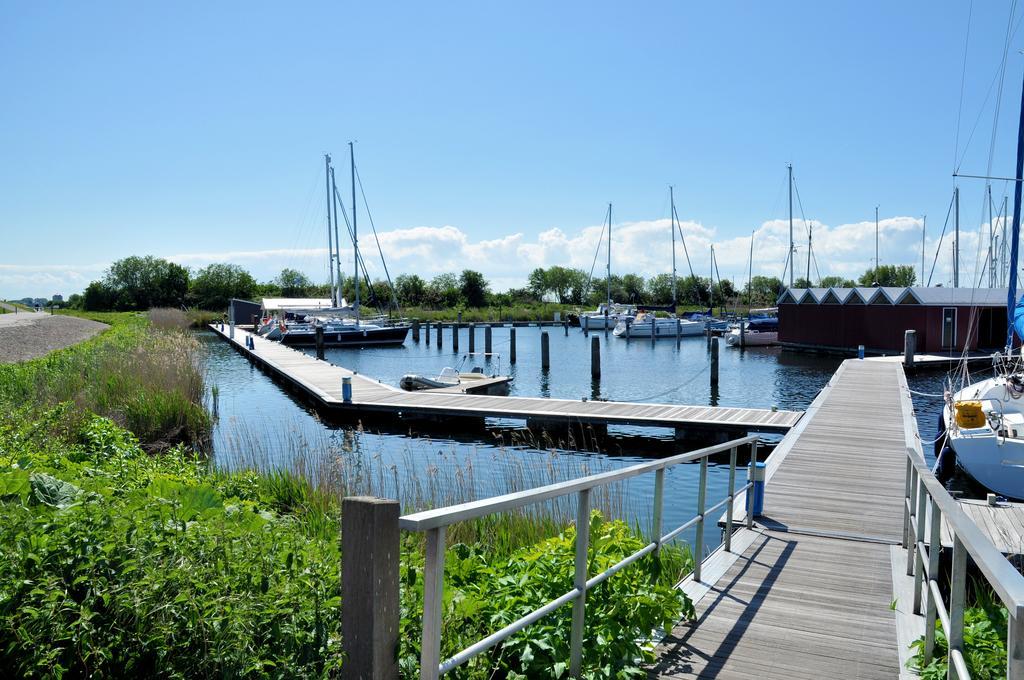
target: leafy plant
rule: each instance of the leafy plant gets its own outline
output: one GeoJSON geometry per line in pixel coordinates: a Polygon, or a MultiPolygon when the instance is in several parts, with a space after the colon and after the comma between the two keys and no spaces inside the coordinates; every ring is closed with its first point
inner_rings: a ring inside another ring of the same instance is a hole
{"type": "MultiPolygon", "coordinates": [[[[1007,652],[1006,648],[1008,611],[996,601],[987,587],[975,587],[976,599],[975,605],[964,610],[964,657],[973,680],[995,680],[1006,677],[1007,652]]],[[[916,653],[907,664],[918,672],[923,680],[939,680],[947,677],[948,667],[948,641],[940,621],[937,620],[933,660],[928,664],[922,665],[925,642],[923,636],[911,644],[916,653]]]]}

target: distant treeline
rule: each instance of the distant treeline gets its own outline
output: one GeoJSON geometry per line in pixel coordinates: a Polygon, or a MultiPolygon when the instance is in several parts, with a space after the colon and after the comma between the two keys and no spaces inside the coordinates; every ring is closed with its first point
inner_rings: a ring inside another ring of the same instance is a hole
{"type": "MultiPolygon", "coordinates": [[[[259,282],[239,265],[216,263],[194,271],[180,265],[152,256],[132,256],[113,263],[101,280],[90,283],[83,293],[69,296],[69,306],[92,311],[121,311],[146,310],[155,307],[190,307],[217,311],[225,309],[232,298],[256,300],[265,297],[330,297],[329,283],[313,283],[304,273],[286,267],[273,281],[259,282]]],[[[482,273],[467,269],[459,273],[442,273],[428,280],[412,273],[396,276],[393,288],[384,280],[361,282],[361,301],[386,309],[394,306],[433,309],[497,307],[549,302],[592,307],[606,299],[608,287],[605,278],[589,278],[583,270],[555,266],[531,271],[526,286],[495,293],[482,273]]],[[[749,285],[738,289],[728,278],[713,282],[707,278],[689,276],[677,278],[676,304],[689,306],[772,305],[785,288],[778,277],[754,276],[749,285]]],[[[635,304],[669,305],[673,302],[671,275],[661,274],[648,278],[635,274],[611,275],[611,296],[614,301],[635,304]]],[[[871,268],[856,282],[838,277],[823,277],[819,287],[863,285],[905,286],[914,284],[914,269],[909,266],[882,265],[877,273],[871,268]]],[[[354,279],[345,277],[341,293],[350,301],[354,299],[354,279]]],[[[812,283],[802,278],[794,282],[795,288],[811,287],[812,283]]]]}

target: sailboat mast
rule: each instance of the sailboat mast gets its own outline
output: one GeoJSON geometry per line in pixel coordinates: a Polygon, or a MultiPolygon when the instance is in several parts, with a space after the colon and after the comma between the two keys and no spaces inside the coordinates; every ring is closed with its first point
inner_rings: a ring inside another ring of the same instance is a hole
{"type": "Polygon", "coordinates": [[[328,267],[332,306],[338,306],[337,295],[334,276],[334,252],[332,240],[332,206],[331,183],[331,160],[329,154],[325,154],[325,175],[327,207],[327,225],[328,247],[329,260],[328,267]]]}
{"type": "Polygon", "coordinates": [[[748,301],[748,311],[749,313],[749,308],[752,304],[752,261],[753,255],[754,231],[752,231],[749,257],[748,264],[748,281],[747,285],[748,301]]]}
{"type": "Polygon", "coordinates": [[[993,218],[993,209],[991,193],[991,184],[987,182],[987,191],[989,220],[989,244],[988,249],[989,285],[990,289],[995,287],[995,251],[994,246],[995,236],[993,218]]]}
{"type": "Polygon", "coordinates": [[[341,306],[341,302],[343,298],[342,289],[343,283],[341,267],[340,243],[338,222],[339,208],[339,200],[336,185],[334,167],[330,168],[332,194],[334,201],[334,227],[335,265],[337,269],[337,282],[335,306],[341,306]]]}
{"type": "Polygon", "coordinates": [[[792,164],[788,164],[789,204],[789,255],[788,259],[789,277],[789,287],[793,288],[793,279],[794,275],[793,270],[794,237],[793,230],[793,192],[792,169],[792,164]]]}
{"type": "MultiPolygon", "coordinates": [[[[1018,267],[1020,218],[1021,218],[1022,183],[1020,178],[1024,172],[1024,88],[1022,88],[1020,118],[1018,132],[1018,141],[1016,161],[1016,171],[1014,185],[1014,205],[1012,223],[1010,234],[1011,244],[1009,268],[1009,278],[1007,300],[1008,329],[1006,346],[1007,350],[1013,347],[1014,330],[1017,326],[1016,319],[1017,305],[1016,294],[1018,267]]],[[[1020,329],[1016,334],[1021,335],[1020,329]]]]}
{"type": "Polygon", "coordinates": [[[922,254],[921,279],[921,283],[923,286],[925,279],[925,254],[926,232],[926,222],[927,216],[923,214],[922,221],[922,254]]]}
{"type": "Polygon", "coordinates": [[[808,223],[808,253],[807,251],[806,279],[808,283],[809,287],[811,282],[810,276],[811,266],[812,242],[812,232],[813,228],[812,224],[808,223]]]}
{"type": "Polygon", "coordinates": [[[879,208],[876,204],[875,213],[875,249],[876,253],[875,262],[874,281],[876,285],[879,284],[879,269],[880,265],[879,252],[879,219],[878,214],[879,208]]]}
{"type": "Polygon", "coordinates": [[[1006,231],[1007,227],[1008,205],[1008,197],[1004,195],[1004,200],[1002,214],[1002,248],[1003,252],[1002,263],[1002,277],[1001,284],[1006,286],[1007,278],[1007,267],[1008,261],[1006,258],[1006,252],[1007,236],[1006,231]]]}
{"type": "Polygon", "coordinates": [[[612,218],[612,203],[610,202],[608,206],[608,225],[607,248],[606,285],[606,298],[607,308],[609,312],[612,304],[611,295],[611,240],[612,218]]]}
{"type": "Polygon", "coordinates": [[[956,288],[959,286],[959,237],[960,233],[959,224],[960,220],[959,209],[959,187],[956,187],[954,191],[955,213],[955,232],[953,246],[953,287],[956,288]]]}
{"type": "Polygon", "coordinates": [[[675,308],[677,304],[677,292],[676,253],[675,246],[676,242],[675,235],[675,217],[674,194],[674,189],[670,184],[670,218],[672,237],[672,297],[673,313],[675,313],[675,308]]]}
{"type": "Polygon", "coordinates": [[[356,184],[354,158],[354,143],[349,141],[350,153],[351,189],[352,199],[352,237],[354,252],[354,294],[355,316],[356,316],[357,324],[360,316],[360,300],[359,257],[357,223],[356,184]]]}

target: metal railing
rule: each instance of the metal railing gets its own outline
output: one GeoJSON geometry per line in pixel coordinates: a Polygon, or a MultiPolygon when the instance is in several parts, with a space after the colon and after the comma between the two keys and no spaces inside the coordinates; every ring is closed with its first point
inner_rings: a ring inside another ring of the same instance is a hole
{"type": "MultiPolygon", "coordinates": [[[[751,435],[721,444],[660,460],[493,498],[412,514],[400,518],[400,529],[426,533],[423,624],[422,628],[420,680],[433,680],[464,663],[568,603],[574,602],[570,639],[570,675],[577,678],[581,670],[586,596],[588,591],[643,557],[657,550],[687,529],[696,526],[694,579],[699,581],[701,576],[704,525],[707,515],[725,506],[727,510],[724,549],[731,552],[734,498],[752,487],[751,481],[736,489],[737,448],[749,444],[751,448],[751,469],[757,462],[758,436],[751,435]],[[511,510],[569,495],[578,494],[574,582],[570,591],[441,662],[440,657],[446,527],[455,523],[511,510]],[[593,489],[650,472],[655,473],[652,525],[652,535],[658,538],[599,574],[588,578],[590,495],[593,489]],[[696,516],[662,536],[662,519],[665,469],[697,460],[701,461],[696,516]],[[705,507],[708,457],[728,450],[730,459],[728,493],[725,499],[710,507],[705,507]]],[[[752,528],[753,513],[747,511],[746,528],[752,528]]]]}
{"type": "Polygon", "coordinates": [[[934,659],[936,620],[940,621],[947,637],[949,678],[969,680],[970,676],[964,656],[964,618],[968,561],[969,556],[1008,611],[1007,652],[1007,678],[1024,680],[1024,578],[980,530],[932,473],[925,463],[918,440],[913,447],[907,447],[903,547],[907,549],[906,575],[914,577],[913,613],[920,616],[924,605],[925,637],[923,666],[934,659]],[[945,604],[939,584],[941,542],[943,519],[949,528],[953,540],[949,606],[945,604]]]}

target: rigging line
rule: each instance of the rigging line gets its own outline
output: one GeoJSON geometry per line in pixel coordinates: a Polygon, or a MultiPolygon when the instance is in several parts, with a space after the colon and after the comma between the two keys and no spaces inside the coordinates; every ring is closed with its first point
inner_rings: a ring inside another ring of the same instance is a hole
{"type": "MultiPolygon", "coordinates": [[[[610,219],[609,211],[611,210],[609,205],[609,209],[605,211],[605,219],[602,223],[601,231],[598,240],[598,244],[595,250],[594,258],[592,263],[592,267],[589,274],[585,290],[587,291],[587,295],[589,296],[591,289],[591,284],[593,280],[593,274],[596,267],[596,262],[601,250],[604,239],[605,230],[607,227],[607,223],[610,219]]],[[[610,279],[610,271],[608,275],[610,279]]]]}
{"type": "MultiPolygon", "coordinates": [[[[368,268],[363,257],[361,252],[357,252],[359,264],[362,268],[362,278],[367,284],[370,300],[377,308],[379,313],[384,313],[379,304],[379,299],[377,296],[368,274],[368,268]]],[[[343,201],[339,193],[335,188],[335,193],[344,219],[350,240],[354,241],[352,227],[343,201]]]]}
{"type": "Polygon", "coordinates": [[[300,212],[293,229],[293,239],[291,251],[284,261],[287,267],[292,267],[296,259],[296,252],[301,244],[308,243],[306,234],[311,224],[320,222],[323,213],[319,212],[320,205],[318,203],[317,214],[310,216],[313,203],[313,198],[325,172],[322,167],[318,167],[306,196],[303,207],[300,212]]]}
{"type": "Polygon", "coordinates": [[[954,168],[957,169],[957,161],[959,154],[959,140],[965,88],[967,60],[970,32],[973,9],[973,0],[970,1],[969,12],[963,53],[959,103],[955,135],[954,152],[954,168]]]}
{"type": "Polygon", "coordinates": [[[397,296],[386,262],[372,216],[365,194],[358,167],[358,165],[353,164],[356,178],[370,225],[373,233],[391,295],[394,306],[397,312],[401,313],[401,308],[398,302],[397,296]]]}
{"type": "Polygon", "coordinates": [[[929,272],[928,280],[926,285],[930,287],[939,254],[940,253],[943,239],[949,224],[949,219],[952,213],[953,205],[955,198],[951,197],[950,203],[939,241],[936,247],[936,251],[932,266],[929,272]]]}
{"type": "Polygon", "coordinates": [[[684,252],[691,277],[696,278],[688,253],[684,235],[682,230],[681,223],[677,211],[673,210],[673,214],[675,218],[676,226],[681,239],[684,252]]]}
{"type": "Polygon", "coordinates": [[[986,174],[991,174],[994,156],[998,126],[999,116],[1001,109],[1003,87],[1005,80],[1005,76],[1008,52],[1011,38],[1011,32],[1015,10],[1017,0],[1013,0],[1011,4],[1010,13],[1007,23],[1003,53],[998,76],[999,83],[997,91],[990,144],[990,148],[986,174]]]}
{"type": "Polygon", "coordinates": [[[708,370],[708,366],[705,366],[687,380],[663,392],[639,398],[632,398],[631,401],[642,402],[646,402],[652,399],[656,399],[678,391],[687,386],[697,378],[704,374],[708,370]]]}

